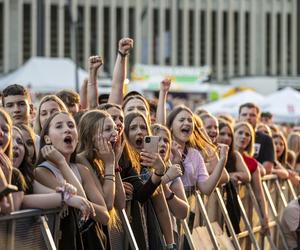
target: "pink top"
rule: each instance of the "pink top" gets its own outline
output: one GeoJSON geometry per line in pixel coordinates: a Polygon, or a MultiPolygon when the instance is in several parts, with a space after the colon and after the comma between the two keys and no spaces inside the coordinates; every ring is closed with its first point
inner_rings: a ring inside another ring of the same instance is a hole
{"type": "Polygon", "coordinates": [[[187,187],[196,186],[198,182],[203,182],[207,180],[209,176],[202,156],[201,155],[199,151],[193,148],[189,148],[185,159],[183,163],[184,169],[184,174],[181,178],[182,181],[184,186],[187,187]]]}

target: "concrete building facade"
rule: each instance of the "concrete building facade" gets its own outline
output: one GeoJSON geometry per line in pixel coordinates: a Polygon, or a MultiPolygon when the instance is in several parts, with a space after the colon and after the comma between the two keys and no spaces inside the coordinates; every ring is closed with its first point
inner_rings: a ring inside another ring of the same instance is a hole
{"type": "Polygon", "coordinates": [[[86,67],[88,56],[98,54],[104,57],[106,71],[111,73],[113,68],[116,55],[117,42],[121,37],[128,36],[135,40],[134,49],[130,57],[130,64],[140,63],[162,65],[172,65],[195,66],[210,65],[213,70],[213,77],[220,82],[235,76],[263,76],[267,75],[276,76],[297,76],[299,72],[299,28],[297,16],[299,7],[296,0],[0,0],[0,73],[6,73],[20,66],[31,56],[68,57],[74,57],[76,49],[77,60],[81,66],[86,67]],[[70,16],[76,21],[76,25],[72,25],[70,16]],[[72,27],[77,30],[76,34],[71,31],[72,27]]]}

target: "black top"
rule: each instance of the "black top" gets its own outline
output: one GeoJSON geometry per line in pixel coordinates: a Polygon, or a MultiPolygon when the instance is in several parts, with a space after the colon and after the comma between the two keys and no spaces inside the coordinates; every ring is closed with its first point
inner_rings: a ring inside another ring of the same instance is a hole
{"type": "Polygon", "coordinates": [[[256,133],[255,144],[255,149],[254,158],[259,162],[262,164],[267,161],[274,162],[275,162],[275,154],[274,145],[271,137],[261,132],[257,131],[256,133]]]}

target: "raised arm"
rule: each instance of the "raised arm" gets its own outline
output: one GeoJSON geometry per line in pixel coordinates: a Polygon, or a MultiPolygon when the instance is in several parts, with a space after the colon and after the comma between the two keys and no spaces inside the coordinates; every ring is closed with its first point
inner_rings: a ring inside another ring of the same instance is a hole
{"type": "Polygon", "coordinates": [[[80,105],[82,110],[88,109],[87,108],[87,90],[88,78],[85,78],[80,89],[80,105]]]}
{"type": "Polygon", "coordinates": [[[112,85],[112,89],[108,100],[108,103],[114,103],[120,105],[122,105],[123,99],[123,87],[127,72],[127,58],[129,54],[130,49],[133,48],[133,40],[129,38],[123,38],[119,41],[117,57],[116,60],[113,73],[112,85]]]}
{"type": "Polygon", "coordinates": [[[160,89],[158,103],[157,107],[156,118],[157,123],[164,125],[166,125],[166,103],[167,97],[171,84],[171,80],[169,79],[165,79],[161,82],[160,89]]]}
{"type": "Polygon", "coordinates": [[[101,57],[99,56],[91,56],[89,59],[89,79],[87,85],[87,108],[90,109],[96,108],[98,105],[98,90],[97,75],[99,68],[103,65],[103,61],[101,57]]]}

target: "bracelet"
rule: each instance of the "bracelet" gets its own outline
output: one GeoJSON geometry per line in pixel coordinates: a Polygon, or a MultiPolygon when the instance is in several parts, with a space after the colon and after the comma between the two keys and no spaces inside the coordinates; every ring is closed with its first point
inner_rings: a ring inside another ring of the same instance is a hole
{"type": "Polygon", "coordinates": [[[155,171],[154,174],[159,177],[160,177],[164,176],[164,172],[163,174],[160,174],[155,171]]]}
{"type": "Polygon", "coordinates": [[[118,164],[115,168],[115,173],[119,173],[123,170],[122,169],[118,164]]]}
{"type": "Polygon", "coordinates": [[[166,198],[167,202],[168,201],[173,199],[175,195],[174,192],[172,192],[169,197],[166,198]]]}
{"type": "Polygon", "coordinates": [[[115,177],[115,174],[105,174],[104,177],[115,177]]]}
{"type": "Polygon", "coordinates": [[[119,49],[118,52],[120,55],[120,56],[124,58],[128,55],[130,54],[128,53],[122,53],[119,49]]]}
{"type": "Polygon", "coordinates": [[[115,181],[114,177],[110,178],[108,177],[104,177],[104,180],[111,180],[109,181],[115,182],[115,181]]]}
{"type": "Polygon", "coordinates": [[[170,243],[172,244],[167,244],[166,246],[166,250],[173,250],[177,248],[177,247],[176,243],[170,243]]]}

